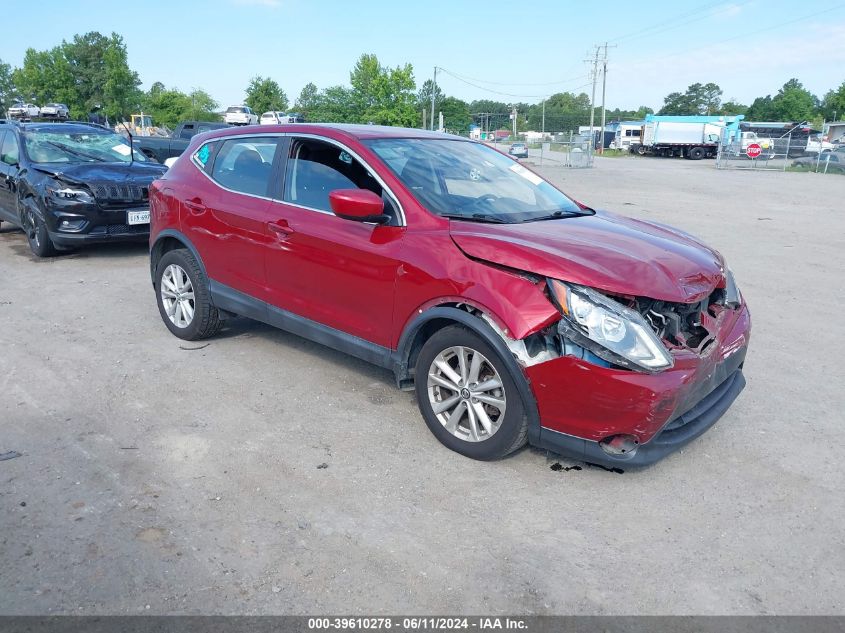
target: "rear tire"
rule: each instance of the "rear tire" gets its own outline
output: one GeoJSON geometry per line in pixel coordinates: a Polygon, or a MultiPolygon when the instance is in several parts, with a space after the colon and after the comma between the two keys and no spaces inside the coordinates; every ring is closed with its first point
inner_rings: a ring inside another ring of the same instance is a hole
{"type": "Polygon", "coordinates": [[[508,367],[496,351],[477,334],[463,326],[455,325],[439,330],[424,343],[416,363],[415,386],[419,408],[430,430],[441,443],[452,450],[473,459],[488,461],[502,458],[525,445],[527,441],[528,422],[524,404],[508,367]]]}
{"type": "Polygon", "coordinates": [[[705,157],[705,152],[704,148],[700,147],[694,147],[689,150],[688,154],[688,158],[692,160],[699,160],[705,157]]]}
{"type": "Polygon", "coordinates": [[[211,303],[208,279],[197,261],[188,249],[177,249],[166,252],[159,261],[156,269],[155,288],[159,310],[163,321],[172,334],[184,340],[199,340],[212,336],[218,332],[223,325],[218,309],[211,303]]]}

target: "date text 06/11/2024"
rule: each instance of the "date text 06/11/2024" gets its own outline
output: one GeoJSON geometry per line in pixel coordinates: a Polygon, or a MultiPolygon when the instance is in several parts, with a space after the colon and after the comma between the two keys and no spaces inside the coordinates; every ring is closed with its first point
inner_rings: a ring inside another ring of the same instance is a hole
{"type": "Polygon", "coordinates": [[[527,630],[527,624],[524,620],[506,617],[476,617],[472,618],[460,617],[405,617],[401,618],[383,617],[319,617],[308,619],[308,630],[392,630],[407,631],[430,630],[436,631],[449,630],[527,630]]]}

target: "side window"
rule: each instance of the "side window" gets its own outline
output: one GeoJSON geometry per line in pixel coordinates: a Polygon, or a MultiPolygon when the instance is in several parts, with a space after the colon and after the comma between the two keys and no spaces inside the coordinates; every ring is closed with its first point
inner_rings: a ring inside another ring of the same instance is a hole
{"type": "Polygon", "coordinates": [[[203,171],[210,172],[210,161],[215,151],[217,145],[217,141],[209,141],[198,148],[198,150],[193,154],[192,159],[203,171]]]}
{"type": "Polygon", "coordinates": [[[194,134],[194,125],[184,125],[180,133],[180,138],[185,139],[191,139],[194,134]]]}
{"type": "Polygon", "coordinates": [[[19,145],[15,134],[10,130],[5,133],[2,142],[2,146],[0,146],[0,159],[3,163],[11,165],[19,164],[19,145]]]}
{"type": "Polygon", "coordinates": [[[262,196],[267,196],[277,143],[274,137],[250,137],[248,138],[237,138],[224,141],[214,161],[211,177],[224,187],[243,193],[262,196]]]}
{"type": "Polygon", "coordinates": [[[332,144],[309,139],[294,141],[291,145],[290,155],[287,163],[283,201],[331,213],[329,194],[336,189],[367,189],[382,197],[385,203],[385,213],[391,217],[391,224],[395,224],[398,217],[398,212],[394,203],[368,169],[354,158],[350,153],[332,144]]]}

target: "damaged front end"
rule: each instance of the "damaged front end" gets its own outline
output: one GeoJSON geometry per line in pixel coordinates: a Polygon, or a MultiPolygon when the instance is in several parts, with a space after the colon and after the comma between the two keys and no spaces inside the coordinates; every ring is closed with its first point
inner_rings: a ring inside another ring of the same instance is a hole
{"type": "Polygon", "coordinates": [[[480,314],[501,337],[525,371],[538,404],[541,423],[540,445],[590,461],[607,464],[621,461],[642,465],[654,462],[707,430],[727,409],[745,385],[741,370],[750,332],[750,318],[730,271],[726,271],[723,283],[698,302],[682,303],[663,301],[642,297],[613,295],[556,280],[547,280],[547,297],[559,308],[561,319],[519,340],[510,339],[492,320],[480,314]]]}

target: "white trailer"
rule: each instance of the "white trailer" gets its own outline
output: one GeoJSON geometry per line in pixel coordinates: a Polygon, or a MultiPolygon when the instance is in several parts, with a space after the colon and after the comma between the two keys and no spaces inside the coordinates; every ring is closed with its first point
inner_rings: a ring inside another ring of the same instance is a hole
{"type": "Polygon", "coordinates": [[[718,151],[719,142],[724,126],[714,123],[675,121],[647,121],[643,127],[641,143],[631,144],[631,151],[640,155],[651,154],[662,156],[678,156],[694,160],[715,157],[718,151]]]}

